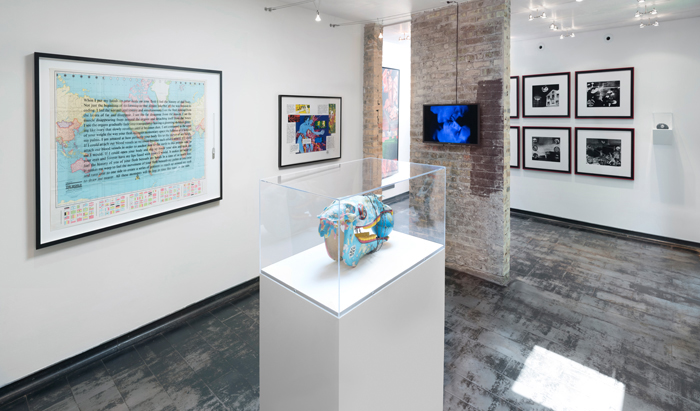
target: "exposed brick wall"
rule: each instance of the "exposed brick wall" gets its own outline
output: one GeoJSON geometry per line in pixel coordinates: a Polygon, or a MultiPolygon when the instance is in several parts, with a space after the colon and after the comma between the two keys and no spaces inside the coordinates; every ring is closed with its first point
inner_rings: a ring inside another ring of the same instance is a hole
{"type": "Polygon", "coordinates": [[[447,166],[446,259],[447,267],[502,284],[508,282],[510,266],[510,174],[509,105],[510,49],[510,0],[473,0],[459,4],[459,44],[456,39],[457,29],[457,6],[451,6],[415,15],[412,20],[411,137],[411,162],[447,166]],[[456,103],[479,103],[481,113],[480,146],[461,146],[426,144],[422,142],[422,110],[424,104],[445,104],[456,103]],[[460,59],[455,66],[458,46],[460,59]]]}
{"type": "MultiPolygon", "coordinates": [[[[364,53],[363,94],[363,158],[382,158],[382,66],[383,44],[382,40],[378,38],[382,28],[380,25],[372,23],[364,26],[364,53]]],[[[365,166],[363,172],[363,189],[368,190],[381,185],[381,167],[372,167],[365,166]]]]}

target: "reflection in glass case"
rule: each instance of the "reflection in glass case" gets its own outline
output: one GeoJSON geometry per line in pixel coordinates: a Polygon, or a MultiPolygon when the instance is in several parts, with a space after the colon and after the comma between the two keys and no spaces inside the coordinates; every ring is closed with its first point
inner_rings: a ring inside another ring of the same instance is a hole
{"type": "Polygon", "coordinates": [[[444,167],[378,159],[363,159],[260,180],[260,268],[262,274],[339,318],[365,300],[444,248],[445,232],[446,171],[444,167]],[[399,171],[382,180],[382,165],[399,171]]]}

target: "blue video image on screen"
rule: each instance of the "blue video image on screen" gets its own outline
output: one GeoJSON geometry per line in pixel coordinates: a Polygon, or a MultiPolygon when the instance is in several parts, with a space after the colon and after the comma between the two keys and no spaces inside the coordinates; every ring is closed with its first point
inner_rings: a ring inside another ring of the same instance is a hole
{"type": "Polygon", "coordinates": [[[424,108],[424,141],[429,142],[449,143],[458,144],[477,144],[478,136],[478,106],[474,105],[426,105],[424,108]]]}

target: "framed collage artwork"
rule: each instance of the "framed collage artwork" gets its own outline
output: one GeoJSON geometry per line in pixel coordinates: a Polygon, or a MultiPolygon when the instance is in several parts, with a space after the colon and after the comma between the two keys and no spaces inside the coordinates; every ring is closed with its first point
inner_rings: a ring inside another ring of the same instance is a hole
{"type": "Polygon", "coordinates": [[[341,97],[330,97],[287,95],[279,95],[279,139],[278,166],[282,168],[291,166],[302,165],[341,158],[342,102],[341,97]]]}

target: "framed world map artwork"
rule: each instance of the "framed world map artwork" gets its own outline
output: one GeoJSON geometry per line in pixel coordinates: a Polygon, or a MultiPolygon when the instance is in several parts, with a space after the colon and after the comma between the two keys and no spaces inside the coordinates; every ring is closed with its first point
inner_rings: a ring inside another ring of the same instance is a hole
{"type": "Polygon", "coordinates": [[[221,110],[222,104],[221,71],[197,69],[39,53],[35,53],[35,97],[36,233],[36,249],[42,248],[222,199],[222,131],[221,110]]]}

